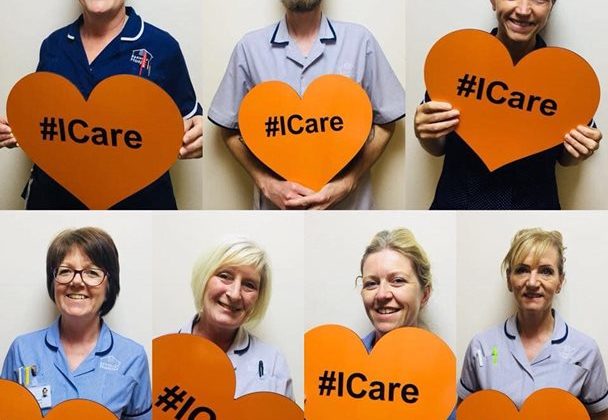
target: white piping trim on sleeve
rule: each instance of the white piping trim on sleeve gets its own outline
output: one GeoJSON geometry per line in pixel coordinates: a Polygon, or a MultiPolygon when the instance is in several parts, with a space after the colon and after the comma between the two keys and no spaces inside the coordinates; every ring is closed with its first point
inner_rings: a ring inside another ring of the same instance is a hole
{"type": "Polygon", "coordinates": [[[195,98],[195,105],[193,110],[185,116],[184,115],[183,119],[188,119],[194,116],[195,115],[198,108],[198,100],[199,99],[195,98]]]}

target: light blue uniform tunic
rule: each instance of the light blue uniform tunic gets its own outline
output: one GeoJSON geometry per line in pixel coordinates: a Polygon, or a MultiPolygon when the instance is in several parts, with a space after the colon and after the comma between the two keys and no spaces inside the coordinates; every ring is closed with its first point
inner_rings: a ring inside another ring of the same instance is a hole
{"type": "MultiPolygon", "coordinates": [[[[323,75],[337,74],[349,77],[359,83],[367,93],[372,104],[374,124],[387,124],[405,116],[405,92],[373,35],[364,27],[356,24],[333,21],[323,16],[318,37],[307,57],[303,55],[296,44],[290,38],[285,20],[262,29],[247,34],[236,45],[224,76],[210,107],[208,117],[215,124],[231,129],[238,129],[238,112],[241,101],[252,88],[262,82],[276,80],[287,83],[301,95],[314,80],[323,75]]],[[[372,209],[371,181],[368,173],[361,178],[358,188],[336,207],[344,209],[372,209]]],[[[254,209],[276,208],[257,191],[254,197],[254,209]]]]}
{"type": "Polygon", "coordinates": [[[458,395],[462,400],[477,390],[490,389],[500,391],[509,397],[520,408],[526,398],[535,391],[544,388],[559,388],[569,392],[578,398],[592,414],[608,409],[608,383],[604,364],[598,347],[594,340],[567,325],[557,312],[553,311],[555,322],[553,335],[536,357],[530,362],[527,357],[518,332],[516,316],[512,316],[501,325],[492,328],[475,336],[470,343],[466,353],[460,381],[458,385],[458,395]]]}
{"type": "MultiPolygon", "coordinates": [[[[88,399],[104,405],[120,419],[141,420],[151,420],[151,389],[147,356],[142,346],[110,330],[103,320],[97,344],[94,349],[75,371],[70,371],[59,333],[59,318],[50,327],[18,337],[11,345],[3,365],[1,377],[21,383],[31,388],[46,388],[45,392],[50,396],[50,405],[54,406],[68,399],[88,399]],[[29,369],[28,384],[25,380],[25,368],[29,369]],[[35,376],[31,370],[34,366],[35,376]]],[[[48,413],[51,407],[42,407],[43,416],[48,413]]]]}

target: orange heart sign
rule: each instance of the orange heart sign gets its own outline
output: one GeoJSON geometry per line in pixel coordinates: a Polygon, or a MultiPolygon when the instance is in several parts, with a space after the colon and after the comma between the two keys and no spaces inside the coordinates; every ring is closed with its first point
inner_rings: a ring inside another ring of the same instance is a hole
{"type": "Polygon", "coordinates": [[[272,170],[287,180],[295,182],[317,191],[325,185],[342,169],[348,164],[364,144],[370,132],[372,124],[372,107],[366,92],[353,80],[347,77],[336,75],[326,75],[316,79],[309,85],[302,98],[287,84],[277,81],[271,81],[258,84],[246,95],[241,104],[239,112],[239,127],[243,138],[247,146],[256,157],[272,170]]]}
{"type": "Polygon", "coordinates": [[[536,391],[527,398],[519,412],[514,403],[505,395],[495,390],[485,390],[474,393],[461,403],[457,411],[457,420],[549,420],[564,419],[573,420],[590,420],[589,415],[581,402],[571,394],[561,389],[546,388],[536,391]]]}
{"type": "Polygon", "coordinates": [[[437,41],[428,54],[425,65],[425,81],[431,100],[451,103],[454,108],[460,110],[460,123],[455,130],[483,161],[490,171],[517,160],[548,149],[563,142],[565,134],[578,125],[586,124],[592,119],[600,101],[600,87],[598,79],[591,66],[580,56],[566,49],[550,47],[534,50],[514,65],[508,50],[496,37],[482,31],[469,29],[452,32],[437,41]]]}
{"type": "Polygon", "coordinates": [[[215,420],[233,420],[237,419],[258,420],[303,420],[303,412],[295,403],[285,396],[268,392],[259,392],[245,395],[234,400],[236,378],[233,366],[224,352],[209,340],[188,334],[173,334],[159,337],[153,340],[153,419],[158,420],[192,420],[196,419],[215,420]]]}
{"type": "Polygon", "coordinates": [[[429,332],[416,328],[399,328],[382,337],[369,354],[358,336],[347,328],[335,325],[326,325],[309,330],[305,336],[305,389],[306,399],[305,414],[307,420],[346,419],[353,420],[386,419],[446,419],[456,405],[456,360],[451,350],[441,339],[429,332]]]}
{"type": "MultiPolygon", "coordinates": [[[[0,379],[0,419],[21,420],[21,419],[34,420],[43,420],[40,408],[34,396],[24,387],[14,382],[0,379]]],[[[84,418],[88,420],[116,420],[116,416],[110,411],[101,405],[95,402],[87,400],[69,400],[63,402],[52,408],[44,418],[46,420],[80,420],[84,418]]]]}
{"type": "Polygon", "coordinates": [[[20,80],[10,92],[7,105],[7,117],[14,133],[25,153],[43,170],[91,209],[106,209],[145,187],[165,173],[176,160],[183,136],[183,122],[180,112],[170,96],[154,83],[139,77],[128,75],[120,75],[107,78],[98,84],[86,101],[68,79],[52,73],[39,72],[28,75],[20,80]]]}

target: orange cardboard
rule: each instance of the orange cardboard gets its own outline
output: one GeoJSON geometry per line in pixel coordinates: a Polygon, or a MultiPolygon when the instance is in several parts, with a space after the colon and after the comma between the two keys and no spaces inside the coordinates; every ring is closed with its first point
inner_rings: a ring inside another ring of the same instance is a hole
{"type": "Polygon", "coordinates": [[[177,159],[184,132],[183,120],[177,107],[169,95],[154,83],[139,77],[128,75],[113,76],[100,82],[86,100],[67,79],[53,73],[37,72],[20,79],[10,92],[7,105],[7,117],[16,139],[33,162],[91,209],[106,209],[147,186],[166,172],[177,159]]]}
{"type": "Polygon", "coordinates": [[[457,420],[554,420],[558,419],[579,420],[590,420],[589,415],[581,402],[571,394],[561,389],[547,388],[536,391],[527,398],[520,411],[506,395],[494,390],[485,390],[474,393],[463,401],[459,406],[457,412],[457,420]]]}
{"type": "Polygon", "coordinates": [[[70,400],[62,402],[51,409],[45,417],[43,417],[39,406],[34,396],[24,387],[14,382],[2,379],[0,379],[0,419],[15,420],[43,420],[81,420],[86,418],[88,420],[116,420],[116,416],[110,411],[101,405],[95,402],[87,400],[70,400]]]}
{"type": "Polygon", "coordinates": [[[306,399],[305,414],[307,420],[345,419],[354,420],[385,419],[446,419],[456,405],[456,363],[454,354],[442,340],[428,331],[416,328],[400,328],[392,331],[380,339],[369,354],[358,336],[347,328],[335,325],[325,325],[308,331],[305,336],[305,391],[306,399]]]}
{"type": "Polygon", "coordinates": [[[585,125],[592,119],[600,101],[600,85],[594,70],[583,58],[571,51],[561,48],[549,47],[536,50],[528,54],[515,67],[507,49],[497,38],[488,33],[477,30],[466,29],[453,32],[438,40],[427,55],[424,72],[427,90],[432,100],[451,103],[454,109],[460,110],[460,123],[455,130],[484,162],[491,172],[507,164],[553,147],[563,142],[565,134],[579,125],[585,125]]]}
{"type": "Polygon", "coordinates": [[[303,420],[303,413],[299,406],[285,396],[268,392],[248,394],[237,399],[234,398],[236,380],[233,366],[224,352],[210,341],[190,334],[172,334],[153,339],[153,416],[155,420],[173,420],[180,410],[184,410],[182,419],[197,418],[224,420],[242,419],[253,420],[303,420]],[[172,407],[173,395],[183,393],[182,400],[172,407]],[[195,410],[199,410],[200,416],[196,417],[195,410]],[[190,399],[195,400],[187,406],[190,399]]]}
{"type": "Polygon", "coordinates": [[[302,97],[286,83],[275,81],[264,82],[254,87],[242,101],[239,112],[239,127],[243,138],[250,151],[263,163],[285,179],[318,191],[349,163],[362,147],[369,135],[372,125],[372,107],[366,92],[354,81],[348,77],[337,75],[326,75],[315,79],[308,87],[302,97]]]}

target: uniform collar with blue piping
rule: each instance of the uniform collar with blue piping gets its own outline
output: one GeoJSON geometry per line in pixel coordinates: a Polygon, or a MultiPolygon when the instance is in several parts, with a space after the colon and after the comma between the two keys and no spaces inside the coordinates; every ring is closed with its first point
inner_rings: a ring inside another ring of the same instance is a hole
{"type": "MultiPolygon", "coordinates": [[[[286,21],[284,17],[276,26],[270,41],[273,46],[285,46],[289,44],[291,40],[288,30],[286,21]]],[[[336,42],[337,36],[332,24],[326,16],[322,16],[318,36],[321,43],[329,43],[336,42]]]]}
{"type": "MultiPolygon", "coordinates": [[[[228,354],[233,353],[240,356],[246,353],[249,349],[251,345],[251,337],[247,330],[243,327],[239,327],[239,328],[231,345],[227,352],[228,354]]],[[[188,333],[193,334],[194,326],[198,323],[200,319],[200,315],[196,314],[187,324],[178,331],[180,333],[188,333]]]]}
{"type": "MultiPolygon", "coordinates": [[[[552,315],[555,319],[553,332],[551,340],[551,344],[560,344],[564,342],[567,338],[569,333],[569,327],[557,312],[552,308],[552,315]]],[[[505,321],[503,330],[506,337],[514,341],[519,334],[518,330],[518,326],[517,315],[513,315],[505,321]]]]}
{"type": "MultiPolygon", "coordinates": [[[[102,356],[110,352],[114,342],[111,330],[107,326],[104,321],[100,318],[100,331],[94,351],[95,354],[102,356]]],[[[54,321],[54,323],[46,330],[45,341],[46,345],[54,351],[58,350],[60,346],[60,324],[61,316],[54,321]]]]}

